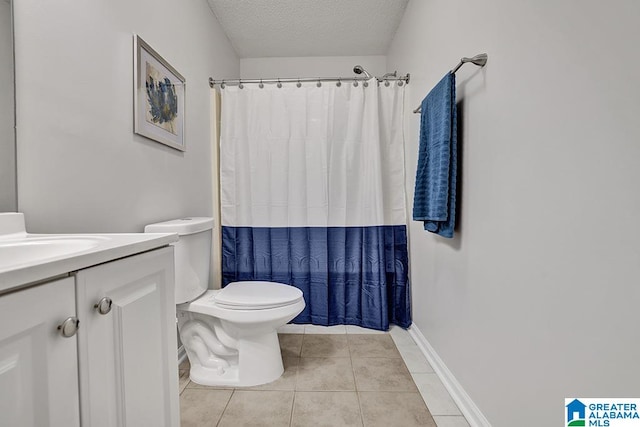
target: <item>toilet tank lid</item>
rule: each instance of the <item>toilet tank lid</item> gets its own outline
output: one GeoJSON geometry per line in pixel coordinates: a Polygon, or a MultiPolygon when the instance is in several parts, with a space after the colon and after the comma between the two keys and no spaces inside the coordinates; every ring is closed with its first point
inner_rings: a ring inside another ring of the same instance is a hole
{"type": "Polygon", "coordinates": [[[180,235],[185,235],[192,234],[212,229],[213,225],[213,218],[207,217],[188,217],[157,223],[146,225],[144,231],[147,233],[176,233],[180,235]]]}

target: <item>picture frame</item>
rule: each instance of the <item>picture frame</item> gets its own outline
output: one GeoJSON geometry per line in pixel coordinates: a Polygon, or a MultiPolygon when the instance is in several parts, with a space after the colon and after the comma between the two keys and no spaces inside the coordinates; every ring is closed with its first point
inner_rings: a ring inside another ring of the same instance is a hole
{"type": "Polygon", "coordinates": [[[185,107],[186,81],[184,77],[141,38],[134,34],[134,132],[147,138],[181,151],[186,151],[185,130],[185,107]]]}

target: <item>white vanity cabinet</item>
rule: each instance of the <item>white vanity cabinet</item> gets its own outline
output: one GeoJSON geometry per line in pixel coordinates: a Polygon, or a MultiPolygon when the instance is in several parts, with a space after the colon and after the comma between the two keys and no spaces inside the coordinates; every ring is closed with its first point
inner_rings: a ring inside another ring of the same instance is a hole
{"type": "Polygon", "coordinates": [[[0,299],[0,425],[27,427],[35,426],[72,427],[80,425],[76,321],[76,303],[73,277],[66,277],[2,295],[0,299]],[[62,335],[63,328],[66,336],[62,335]]]}
{"type": "Polygon", "coordinates": [[[44,279],[0,290],[0,427],[147,427],[179,427],[179,414],[173,246],[164,246],[127,254],[114,260],[114,256],[56,275],[59,279],[44,279]]]}
{"type": "Polygon", "coordinates": [[[166,247],[81,270],[76,273],[77,313],[82,323],[78,332],[81,418],[83,426],[99,427],[106,426],[179,426],[178,382],[175,325],[174,275],[173,247],[166,247]]]}
{"type": "Polygon", "coordinates": [[[0,213],[0,427],[179,427],[179,413],[176,329],[174,286],[174,249],[170,245],[179,240],[175,233],[49,234],[27,234],[23,213],[0,213]]]}

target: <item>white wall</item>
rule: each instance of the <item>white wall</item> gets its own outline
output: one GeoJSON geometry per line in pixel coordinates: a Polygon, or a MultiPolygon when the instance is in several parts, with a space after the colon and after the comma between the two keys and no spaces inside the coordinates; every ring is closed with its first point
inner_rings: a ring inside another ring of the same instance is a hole
{"type": "Polygon", "coordinates": [[[205,0],[143,0],[127,1],[99,0],[87,2],[20,0],[15,5],[16,37],[19,208],[26,216],[28,230],[35,232],[139,232],[146,223],[189,215],[211,215],[210,104],[209,76],[232,78],[239,76],[239,60],[205,0]],[[182,153],[133,133],[132,99],[133,95],[133,33],[137,33],[186,78],[186,152],[182,153]]]}
{"type": "Polygon", "coordinates": [[[381,76],[387,72],[386,56],[336,56],[334,57],[297,57],[275,58],[244,58],[240,60],[241,68],[241,77],[246,79],[257,78],[303,77],[348,77],[357,76],[352,70],[355,65],[361,65],[372,75],[381,76]]]}
{"type": "MultiPolygon", "coordinates": [[[[487,51],[490,60],[484,70],[467,64],[457,74],[458,99],[461,103],[462,151],[461,201],[458,237],[449,241],[423,231],[420,223],[412,222],[410,231],[414,321],[493,426],[532,425],[559,425],[563,417],[564,397],[640,397],[640,309],[640,99],[638,42],[640,38],[640,3],[634,0],[565,0],[557,2],[494,0],[479,2],[471,0],[411,0],[387,58],[388,67],[411,72],[410,107],[415,108],[430,89],[461,57],[487,51]]],[[[413,195],[419,115],[409,115],[407,122],[408,193],[413,195]]]]}
{"type": "Polygon", "coordinates": [[[15,168],[14,117],[13,49],[11,25],[11,4],[6,0],[0,0],[0,212],[7,211],[15,211],[16,207],[15,168]]]}

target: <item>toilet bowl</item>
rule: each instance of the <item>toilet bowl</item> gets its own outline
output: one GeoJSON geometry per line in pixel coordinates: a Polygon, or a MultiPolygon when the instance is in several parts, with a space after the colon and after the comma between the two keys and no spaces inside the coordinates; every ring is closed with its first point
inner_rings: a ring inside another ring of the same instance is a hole
{"type": "Polygon", "coordinates": [[[175,259],[175,277],[178,331],[190,363],[190,379],[196,383],[211,386],[251,386],[263,384],[276,380],[284,371],[277,333],[277,329],[291,320],[305,308],[302,291],[292,286],[273,282],[253,281],[234,282],[219,290],[208,290],[209,265],[211,245],[211,230],[213,223],[212,218],[185,218],[145,226],[145,232],[174,232],[180,234],[180,240],[174,245],[175,259]]]}

